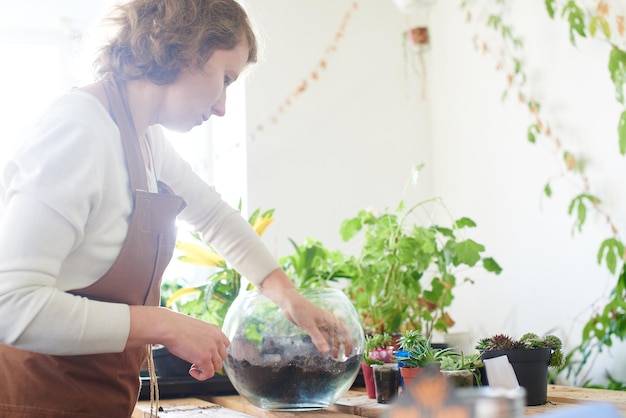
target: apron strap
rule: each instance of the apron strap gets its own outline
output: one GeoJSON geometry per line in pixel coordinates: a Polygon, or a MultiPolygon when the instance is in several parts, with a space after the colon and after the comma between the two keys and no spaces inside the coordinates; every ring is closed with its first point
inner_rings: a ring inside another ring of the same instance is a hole
{"type": "Polygon", "coordinates": [[[112,75],[108,74],[104,79],[103,85],[109,104],[109,112],[115,122],[119,128],[126,157],[126,161],[132,190],[137,190],[148,191],[147,175],[145,169],[145,163],[142,156],[139,142],[128,104],[126,93],[125,85],[112,75]]]}

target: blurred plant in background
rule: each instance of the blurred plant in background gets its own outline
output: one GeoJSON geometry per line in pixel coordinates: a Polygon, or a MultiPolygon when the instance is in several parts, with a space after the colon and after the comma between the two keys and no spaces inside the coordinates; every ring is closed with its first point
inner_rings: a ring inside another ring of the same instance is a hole
{"type": "MultiPolygon", "coordinates": [[[[210,244],[205,243],[197,233],[190,233],[192,241],[177,240],[176,247],[180,254],[177,259],[183,262],[203,267],[210,267],[212,271],[203,283],[196,285],[188,285],[190,279],[181,277],[163,284],[162,289],[162,305],[182,313],[222,326],[226,314],[232,303],[239,294],[242,286],[242,276],[219,255],[210,244]]],[[[274,208],[263,212],[259,208],[252,213],[248,221],[260,237],[266,229],[273,221],[274,208]]],[[[238,208],[241,212],[241,200],[238,208]]],[[[248,284],[247,288],[252,288],[252,284],[248,284]]]]}

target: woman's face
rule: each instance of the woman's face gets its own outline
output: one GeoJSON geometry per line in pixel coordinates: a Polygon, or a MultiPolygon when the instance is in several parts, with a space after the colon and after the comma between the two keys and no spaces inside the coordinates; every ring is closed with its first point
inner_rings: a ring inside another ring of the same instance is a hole
{"type": "Polygon", "coordinates": [[[183,69],[174,83],[165,86],[165,93],[162,102],[158,108],[155,123],[159,123],[168,129],[181,132],[186,132],[209,119],[211,115],[221,116],[225,115],[226,88],[236,80],[246,65],[249,51],[247,43],[242,41],[237,47],[231,50],[216,50],[206,63],[201,71],[194,68],[183,69]]]}

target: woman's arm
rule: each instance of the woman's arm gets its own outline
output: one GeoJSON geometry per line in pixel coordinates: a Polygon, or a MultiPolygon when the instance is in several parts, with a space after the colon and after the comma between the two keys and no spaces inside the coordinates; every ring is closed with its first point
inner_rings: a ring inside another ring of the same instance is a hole
{"type": "Polygon", "coordinates": [[[218,326],[162,307],[144,306],[130,306],[130,330],[126,346],[133,347],[149,344],[162,344],[173,354],[193,364],[190,372],[191,376],[199,380],[205,380],[213,376],[215,372],[222,369],[222,361],[226,359],[229,342],[218,326]]]}
{"type": "Polygon", "coordinates": [[[340,355],[341,346],[343,345],[345,355],[349,355],[352,350],[351,341],[348,328],[333,315],[329,312],[319,307],[304,297],[295,287],[291,280],[282,269],[275,269],[261,283],[260,287],[263,293],[278,305],[289,320],[306,331],[319,351],[326,353],[332,351],[332,356],[336,358],[340,355]]]}

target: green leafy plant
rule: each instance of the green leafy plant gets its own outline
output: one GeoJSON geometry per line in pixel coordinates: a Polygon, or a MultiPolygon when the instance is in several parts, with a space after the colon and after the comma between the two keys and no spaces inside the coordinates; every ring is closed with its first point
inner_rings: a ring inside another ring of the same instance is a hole
{"type": "MultiPolygon", "coordinates": [[[[199,266],[211,268],[212,270],[203,283],[196,285],[188,285],[189,280],[183,277],[179,277],[172,283],[164,284],[162,289],[164,305],[179,312],[213,323],[221,327],[228,310],[239,293],[242,286],[242,276],[231,266],[209,245],[205,243],[197,233],[190,233],[192,240],[177,240],[176,247],[180,254],[176,257],[181,261],[199,266]]],[[[259,208],[250,215],[248,221],[260,236],[265,230],[273,221],[274,208],[263,212],[259,208]]],[[[238,208],[241,212],[241,200],[238,208]]]]}
{"type": "Polygon", "coordinates": [[[561,339],[553,335],[549,335],[541,337],[533,333],[526,333],[520,339],[516,340],[505,334],[497,334],[490,337],[479,340],[475,348],[480,351],[503,350],[530,349],[536,349],[547,348],[551,349],[551,354],[549,366],[557,369],[563,367],[565,363],[564,354],[562,350],[562,343],[561,339]]]}
{"type": "Polygon", "coordinates": [[[422,333],[416,330],[408,330],[400,334],[398,344],[400,351],[396,355],[396,360],[402,363],[404,367],[425,367],[432,363],[441,363],[445,357],[455,354],[452,348],[447,348],[439,349],[432,346],[430,338],[426,338],[422,333]]]}
{"type": "Polygon", "coordinates": [[[368,210],[361,210],[355,217],[344,220],[340,229],[342,239],[349,242],[362,232],[363,243],[360,254],[349,259],[353,269],[352,279],[345,290],[357,309],[366,332],[398,332],[408,329],[415,329],[430,337],[433,331],[445,332],[455,323],[447,311],[454,298],[453,291],[460,281],[473,282],[468,276],[459,277],[463,269],[480,266],[485,270],[499,275],[501,268],[493,258],[483,256],[485,249],[484,245],[464,236],[467,230],[476,226],[474,221],[465,217],[453,221],[450,216],[451,226],[438,225],[429,220],[425,226],[416,223],[418,211],[434,212],[432,207],[446,210],[440,198],[433,198],[406,208],[404,201],[400,201],[395,212],[386,211],[380,215],[368,210]]]}
{"type": "Polygon", "coordinates": [[[299,245],[291,239],[289,240],[294,248],[294,252],[279,259],[282,267],[298,288],[325,287],[330,283],[336,283],[343,278],[349,279],[352,275],[350,265],[346,263],[346,257],[339,251],[333,251],[328,249],[320,242],[308,236],[304,243],[299,245]]]}

